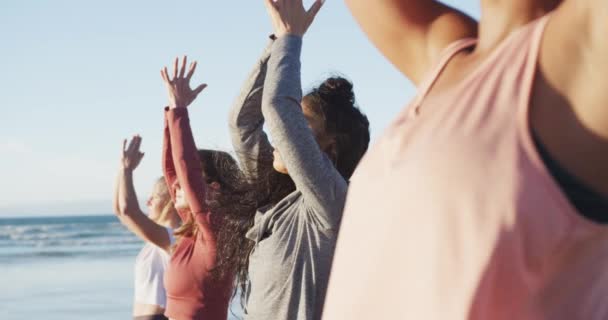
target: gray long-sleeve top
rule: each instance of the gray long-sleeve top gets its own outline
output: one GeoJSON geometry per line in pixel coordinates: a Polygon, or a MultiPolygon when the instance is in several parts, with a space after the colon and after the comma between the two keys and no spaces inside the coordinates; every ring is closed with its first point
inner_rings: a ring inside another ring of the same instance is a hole
{"type": "Polygon", "coordinates": [[[320,319],[339,225],[347,191],[347,183],[318,145],[301,109],[302,92],[300,78],[300,57],[302,42],[301,37],[289,35],[280,38],[269,46],[248,79],[231,113],[230,122],[232,141],[245,174],[253,181],[266,170],[270,170],[271,161],[255,161],[272,159],[272,148],[263,130],[265,120],[274,143],[297,189],[273,207],[261,209],[257,212],[254,225],[246,236],[256,243],[249,262],[250,291],[247,299],[245,320],[260,319],[320,319]]]}

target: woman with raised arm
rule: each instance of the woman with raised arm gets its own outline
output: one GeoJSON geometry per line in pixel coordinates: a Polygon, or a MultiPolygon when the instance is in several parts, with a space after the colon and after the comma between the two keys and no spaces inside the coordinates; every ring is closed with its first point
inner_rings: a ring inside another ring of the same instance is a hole
{"type": "Polygon", "coordinates": [[[173,241],[173,229],[179,227],[179,218],[172,201],[165,181],[162,177],[155,183],[153,191],[146,204],[149,211],[147,217],[140,209],[133,183],[133,172],[139,164],[144,154],[140,152],[141,136],[135,135],[126,147],[127,140],[123,141],[123,149],[120,168],[115,189],[114,202],[114,211],[120,220],[128,229],[146,242],[136,259],[134,271],[134,295],[133,318],[139,320],[155,320],[168,319],[163,315],[166,305],[166,294],[163,282],[163,276],[170,259],[170,252],[173,241]]]}
{"type": "Polygon", "coordinates": [[[356,106],[351,83],[343,78],[329,78],[303,98],[300,79],[300,53],[303,36],[323,3],[317,0],[309,10],[305,10],[301,0],[268,1],[266,3],[274,25],[275,36],[249,78],[231,114],[231,129],[234,146],[249,182],[260,189],[260,199],[254,224],[247,236],[252,242],[248,261],[238,270],[239,274],[245,270],[249,283],[244,319],[320,319],[337,232],[347,188],[347,181],[367,148],[369,140],[369,125],[367,119],[356,106]],[[288,181],[273,187],[266,181],[276,179],[278,174],[288,181]],[[266,123],[274,145],[274,152],[263,130],[266,123]]]}
{"type": "Polygon", "coordinates": [[[608,2],[591,0],[482,0],[479,25],[462,13],[439,2],[427,0],[345,0],[369,38],[396,67],[418,85],[418,93],[408,108],[401,112],[364,159],[353,176],[337,246],[324,315],[325,319],[608,319],[608,81],[608,43],[604,35],[608,29],[608,2]]]}
{"type": "Polygon", "coordinates": [[[233,256],[222,255],[224,243],[233,243],[222,240],[230,238],[230,228],[224,227],[226,219],[216,211],[211,212],[210,208],[223,193],[229,193],[237,176],[238,168],[235,161],[225,152],[203,150],[197,151],[190,126],[187,107],[207,85],[200,85],[194,91],[190,87],[189,82],[195,70],[196,62],[192,63],[186,75],[186,57],[178,72],[178,59],[175,60],[173,76],[169,76],[166,68],[160,71],[169,93],[169,105],[166,109],[163,154],[163,166],[166,180],[183,224],[175,233],[178,239],[165,276],[165,285],[167,292],[167,307],[165,315],[172,319],[181,320],[225,320],[233,286],[233,256]]]}

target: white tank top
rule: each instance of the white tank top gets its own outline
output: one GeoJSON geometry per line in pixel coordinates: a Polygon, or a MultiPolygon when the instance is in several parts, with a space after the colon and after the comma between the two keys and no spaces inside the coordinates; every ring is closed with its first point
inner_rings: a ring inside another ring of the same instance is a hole
{"type": "MultiPolygon", "coordinates": [[[[170,255],[164,250],[151,243],[146,243],[138,255],[135,261],[134,271],[134,299],[135,303],[153,305],[157,305],[163,308],[166,308],[166,294],[163,282],[163,276],[170,259],[170,255]]],[[[173,231],[167,227],[171,245],[174,243],[173,231]]]]}

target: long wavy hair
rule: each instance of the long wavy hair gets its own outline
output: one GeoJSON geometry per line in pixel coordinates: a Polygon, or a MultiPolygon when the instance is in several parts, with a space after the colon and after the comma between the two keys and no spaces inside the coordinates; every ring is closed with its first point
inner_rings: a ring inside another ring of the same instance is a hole
{"type": "MultiPolygon", "coordinates": [[[[212,150],[202,149],[197,152],[202,165],[202,174],[206,185],[215,182],[219,184],[219,193],[206,199],[211,216],[212,226],[216,233],[217,247],[217,260],[215,268],[211,272],[212,277],[223,279],[234,276],[239,284],[245,285],[247,280],[247,271],[248,257],[254,244],[246,238],[246,234],[253,224],[256,209],[264,205],[276,203],[295,189],[289,177],[278,173],[273,170],[266,172],[267,176],[252,183],[246,179],[234,158],[227,152],[212,150]]],[[[196,235],[198,225],[191,218],[173,233],[179,241],[184,237],[190,237],[196,235]]],[[[272,168],[272,157],[261,161],[269,161],[270,168],[272,168]]]]}
{"type": "MultiPolygon", "coordinates": [[[[202,167],[202,175],[206,184],[217,182],[220,186],[220,194],[231,192],[235,186],[239,184],[240,174],[237,164],[233,157],[227,153],[222,151],[203,149],[197,151],[202,167]]],[[[197,231],[197,225],[192,217],[187,222],[183,223],[181,227],[174,231],[174,235],[178,237],[178,241],[183,237],[189,237],[195,235],[197,231]]],[[[218,219],[214,217],[217,216],[218,211],[217,205],[213,199],[211,203],[207,203],[214,218],[212,222],[218,219]]],[[[221,227],[221,225],[214,223],[215,228],[221,227]]]]}
{"type": "Polygon", "coordinates": [[[250,230],[254,223],[254,219],[258,208],[275,205],[282,199],[295,190],[295,185],[289,176],[272,170],[272,156],[268,159],[258,159],[261,168],[267,168],[267,172],[259,172],[258,178],[254,181],[249,180],[243,175],[232,158],[228,161],[226,158],[216,159],[216,165],[227,171],[238,172],[237,176],[230,180],[230,184],[222,185],[221,193],[209,204],[211,212],[217,213],[218,232],[217,243],[218,262],[212,273],[220,277],[230,274],[234,275],[237,287],[240,288],[241,297],[245,296],[248,280],[248,270],[249,256],[255,243],[246,237],[246,233],[250,230]]]}

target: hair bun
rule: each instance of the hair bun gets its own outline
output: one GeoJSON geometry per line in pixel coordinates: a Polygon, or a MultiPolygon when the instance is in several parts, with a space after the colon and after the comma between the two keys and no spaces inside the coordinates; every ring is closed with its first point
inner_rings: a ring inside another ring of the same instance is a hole
{"type": "Polygon", "coordinates": [[[325,101],[333,105],[340,106],[345,106],[352,107],[355,103],[355,96],[353,91],[353,87],[352,83],[348,80],[344,78],[340,77],[333,77],[327,79],[319,86],[318,91],[320,97],[325,101]]]}

